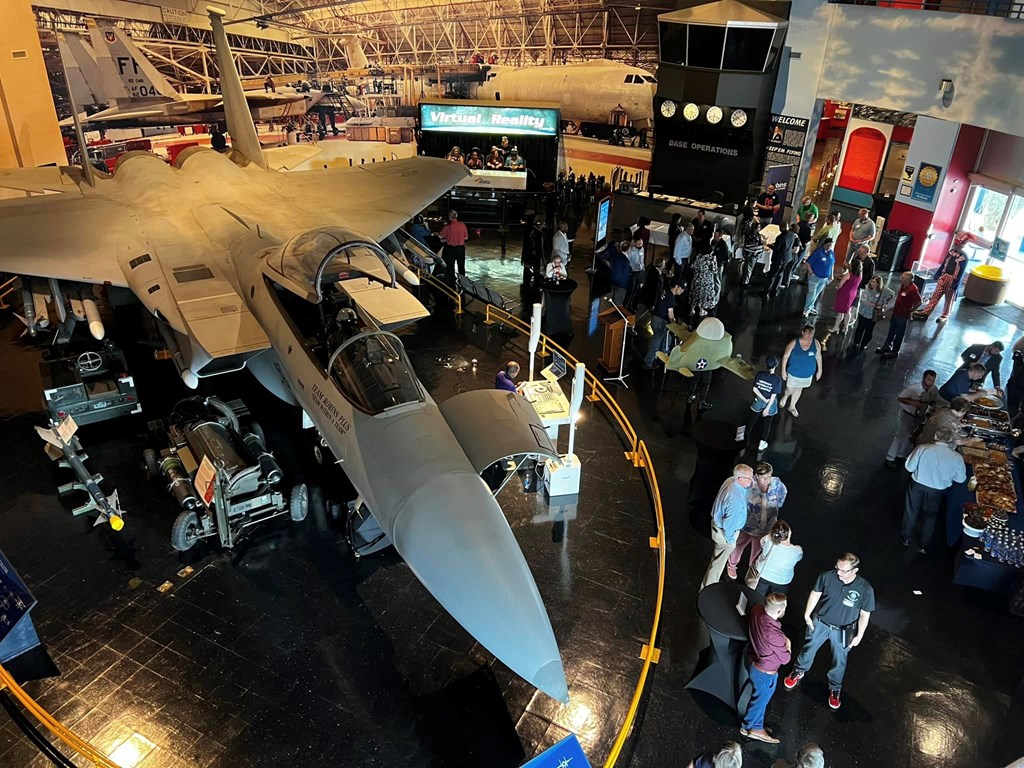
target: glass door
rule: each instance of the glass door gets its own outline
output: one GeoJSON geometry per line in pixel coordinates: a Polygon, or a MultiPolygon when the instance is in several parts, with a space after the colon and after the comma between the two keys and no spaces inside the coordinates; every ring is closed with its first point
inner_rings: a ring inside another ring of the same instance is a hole
{"type": "Polygon", "coordinates": [[[980,184],[973,184],[961,216],[960,230],[972,234],[975,238],[965,246],[969,267],[984,262],[1000,267],[1010,280],[1007,301],[1019,307],[1024,307],[1024,191],[1010,188],[995,188],[980,184]],[[1005,248],[1004,255],[993,255],[993,246],[997,243],[1005,248]]]}

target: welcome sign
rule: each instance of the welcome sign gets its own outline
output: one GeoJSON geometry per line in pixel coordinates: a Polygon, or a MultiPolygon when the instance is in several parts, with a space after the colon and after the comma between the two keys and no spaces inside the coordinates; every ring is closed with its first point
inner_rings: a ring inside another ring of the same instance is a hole
{"type": "Polygon", "coordinates": [[[420,122],[422,131],[438,131],[470,133],[502,133],[510,135],[557,135],[559,127],[559,113],[557,109],[469,104],[440,104],[420,103],[420,122]]]}

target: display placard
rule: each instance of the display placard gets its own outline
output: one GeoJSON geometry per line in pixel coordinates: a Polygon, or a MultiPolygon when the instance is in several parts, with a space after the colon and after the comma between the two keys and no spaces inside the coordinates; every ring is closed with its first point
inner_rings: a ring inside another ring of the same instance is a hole
{"type": "Polygon", "coordinates": [[[596,219],[595,250],[600,249],[606,242],[608,234],[608,229],[610,217],[611,197],[602,200],[598,203],[598,207],[596,219]]]}
{"type": "Polygon", "coordinates": [[[521,768],[590,768],[591,766],[575,734],[570,734],[527,763],[521,768]]]}
{"type": "Polygon", "coordinates": [[[915,200],[930,204],[934,202],[939,182],[942,176],[943,166],[927,163],[922,163],[914,182],[911,197],[915,200]]]}
{"type": "Polygon", "coordinates": [[[420,123],[422,131],[440,131],[462,133],[489,133],[499,132],[510,135],[538,135],[557,136],[559,127],[559,113],[557,109],[517,106],[503,106],[487,104],[442,104],[420,103],[420,123]]]}

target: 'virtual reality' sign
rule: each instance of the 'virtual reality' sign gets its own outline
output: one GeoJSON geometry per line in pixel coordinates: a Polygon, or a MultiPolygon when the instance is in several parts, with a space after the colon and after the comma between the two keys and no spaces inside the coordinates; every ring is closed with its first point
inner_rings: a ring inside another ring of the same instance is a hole
{"type": "Polygon", "coordinates": [[[506,107],[468,104],[464,105],[420,103],[420,121],[422,130],[473,133],[504,133],[510,135],[557,135],[559,127],[559,111],[554,109],[513,106],[506,107]]]}

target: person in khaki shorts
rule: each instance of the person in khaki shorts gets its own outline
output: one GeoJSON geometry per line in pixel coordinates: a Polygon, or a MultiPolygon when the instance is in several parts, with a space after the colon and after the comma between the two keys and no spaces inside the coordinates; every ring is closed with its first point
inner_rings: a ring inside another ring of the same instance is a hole
{"type": "Polygon", "coordinates": [[[753,469],[747,464],[739,464],[734,467],[732,476],[725,481],[718,492],[711,511],[712,523],[712,539],[714,543],[714,551],[700,588],[719,582],[729,557],[736,545],[739,532],[746,523],[747,515],[747,493],[753,482],[753,469]]]}

